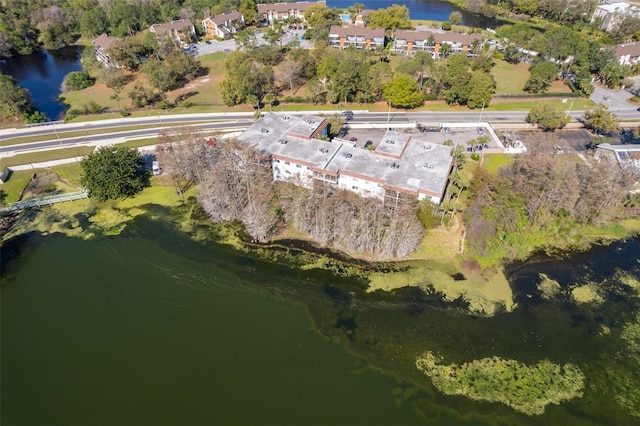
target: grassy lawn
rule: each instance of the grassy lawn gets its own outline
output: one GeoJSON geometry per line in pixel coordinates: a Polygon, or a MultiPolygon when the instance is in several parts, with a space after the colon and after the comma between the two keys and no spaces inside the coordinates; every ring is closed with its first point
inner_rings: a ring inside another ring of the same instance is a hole
{"type": "Polygon", "coordinates": [[[78,156],[79,157],[87,155],[94,151],[94,147],[76,147],[74,148],[66,148],[47,151],[42,151],[16,155],[12,157],[0,158],[0,170],[5,167],[19,165],[62,159],[74,157],[78,156]]]}
{"type": "Polygon", "coordinates": [[[144,146],[155,145],[157,142],[157,137],[151,137],[153,138],[137,139],[128,141],[121,144],[118,144],[118,146],[134,147],[136,148],[144,146]]]}
{"type": "Polygon", "coordinates": [[[491,72],[497,84],[496,91],[496,95],[524,94],[523,89],[525,83],[529,77],[530,73],[528,64],[521,63],[513,65],[503,60],[496,60],[495,66],[492,68],[491,72]]]}
{"type": "Polygon", "coordinates": [[[562,96],[560,93],[558,98],[541,98],[537,99],[533,98],[524,99],[519,101],[502,99],[493,100],[491,105],[487,110],[500,111],[529,111],[532,107],[541,103],[548,103],[556,106],[563,110],[568,110],[572,101],[573,103],[572,111],[577,111],[587,109],[593,107],[593,102],[587,98],[573,98],[565,103],[562,103],[562,96]]]}
{"type": "Polygon", "coordinates": [[[484,156],[483,162],[483,166],[489,174],[495,175],[498,173],[499,169],[509,164],[513,161],[514,157],[513,155],[503,154],[489,154],[484,156]]]}
{"type": "Polygon", "coordinates": [[[0,189],[3,193],[3,201],[5,205],[18,201],[20,195],[23,190],[30,181],[34,173],[42,172],[42,169],[34,169],[36,170],[15,171],[11,172],[9,179],[4,183],[0,185],[0,189]]]}

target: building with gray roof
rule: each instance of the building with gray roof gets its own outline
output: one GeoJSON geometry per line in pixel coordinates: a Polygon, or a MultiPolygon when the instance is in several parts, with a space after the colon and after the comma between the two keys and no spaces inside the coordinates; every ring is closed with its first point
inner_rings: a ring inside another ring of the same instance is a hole
{"type": "Polygon", "coordinates": [[[323,182],[367,196],[379,198],[385,202],[397,202],[403,195],[421,199],[427,198],[438,205],[443,198],[452,164],[452,147],[431,143],[411,135],[390,130],[386,132],[374,151],[354,147],[353,143],[335,139],[331,143],[318,137],[326,135],[327,121],[322,117],[309,115],[297,116],[269,112],[254,123],[237,138],[240,142],[246,144],[271,164],[274,180],[290,181],[305,187],[311,187],[314,180],[323,182]]]}

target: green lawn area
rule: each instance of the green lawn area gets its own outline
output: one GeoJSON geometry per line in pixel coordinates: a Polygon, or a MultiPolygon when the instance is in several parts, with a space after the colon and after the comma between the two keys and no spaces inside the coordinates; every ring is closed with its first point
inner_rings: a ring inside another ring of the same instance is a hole
{"type": "Polygon", "coordinates": [[[503,60],[496,60],[491,72],[497,84],[496,91],[497,96],[503,95],[520,94],[524,94],[523,89],[525,83],[529,77],[529,65],[521,63],[513,65],[503,60]]]}
{"type": "Polygon", "coordinates": [[[0,185],[0,190],[2,191],[3,203],[6,205],[17,201],[22,191],[30,181],[33,174],[43,170],[37,168],[36,170],[16,171],[12,171],[7,181],[0,185]]]}
{"type": "Polygon", "coordinates": [[[514,157],[513,155],[503,154],[489,154],[484,156],[483,162],[483,166],[488,173],[495,175],[498,173],[499,169],[509,164],[513,161],[514,157]]]}
{"type": "Polygon", "coordinates": [[[153,145],[157,144],[157,137],[151,137],[153,138],[138,139],[130,140],[118,145],[119,146],[133,147],[137,148],[139,147],[153,145]]]}
{"type": "Polygon", "coordinates": [[[10,166],[21,165],[40,162],[83,156],[90,154],[94,149],[94,147],[75,147],[73,148],[66,148],[47,151],[40,151],[32,153],[20,154],[12,157],[0,158],[0,170],[10,166]]]}

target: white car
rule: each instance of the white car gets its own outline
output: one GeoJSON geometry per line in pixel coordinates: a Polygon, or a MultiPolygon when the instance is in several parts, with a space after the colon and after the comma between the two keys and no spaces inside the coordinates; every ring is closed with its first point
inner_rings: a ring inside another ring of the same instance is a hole
{"type": "Polygon", "coordinates": [[[160,166],[159,165],[158,161],[153,161],[152,166],[152,174],[156,176],[161,174],[160,166]]]}

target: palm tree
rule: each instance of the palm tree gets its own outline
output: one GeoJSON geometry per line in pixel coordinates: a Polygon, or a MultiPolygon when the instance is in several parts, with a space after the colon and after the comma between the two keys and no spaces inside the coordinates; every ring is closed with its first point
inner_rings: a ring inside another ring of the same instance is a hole
{"type": "Polygon", "coordinates": [[[442,59],[446,58],[451,51],[452,46],[451,45],[447,43],[443,43],[440,48],[440,52],[442,59]]]}

